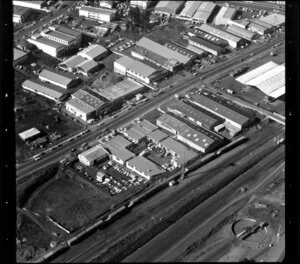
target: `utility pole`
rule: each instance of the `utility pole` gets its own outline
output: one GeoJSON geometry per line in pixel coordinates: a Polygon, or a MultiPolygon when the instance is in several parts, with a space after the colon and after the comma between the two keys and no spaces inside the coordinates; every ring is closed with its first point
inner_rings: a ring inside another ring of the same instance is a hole
{"type": "Polygon", "coordinates": [[[185,171],[185,149],[184,151],[184,157],[183,164],[181,170],[181,175],[180,180],[183,180],[185,177],[185,173],[184,175],[185,171]]]}

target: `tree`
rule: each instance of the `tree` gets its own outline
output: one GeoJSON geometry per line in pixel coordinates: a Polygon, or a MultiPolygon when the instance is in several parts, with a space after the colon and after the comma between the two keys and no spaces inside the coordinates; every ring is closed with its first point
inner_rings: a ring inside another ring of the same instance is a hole
{"type": "Polygon", "coordinates": [[[134,7],[130,8],[128,16],[129,17],[129,21],[130,21],[132,25],[137,26],[135,25],[140,25],[141,21],[141,16],[140,9],[137,7],[134,7]]]}

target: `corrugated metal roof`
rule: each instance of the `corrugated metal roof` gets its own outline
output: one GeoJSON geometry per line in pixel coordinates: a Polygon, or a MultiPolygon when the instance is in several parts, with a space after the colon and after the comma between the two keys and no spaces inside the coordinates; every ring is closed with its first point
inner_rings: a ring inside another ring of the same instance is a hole
{"type": "Polygon", "coordinates": [[[248,30],[235,25],[230,25],[227,29],[227,31],[232,32],[230,33],[236,34],[241,37],[246,39],[250,40],[257,34],[248,30]]]}
{"type": "Polygon", "coordinates": [[[234,8],[223,6],[218,13],[216,17],[216,19],[227,18],[232,19],[236,12],[236,9],[234,8]]]}
{"type": "Polygon", "coordinates": [[[211,34],[216,35],[216,36],[224,39],[228,41],[233,41],[237,43],[238,42],[242,39],[241,38],[229,33],[224,31],[211,26],[206,24],[202,24],[200,27],[200,29],[205,31],[211,34]]]}
{"type": "Polygon", "coordinates": [[[156,142],[159,142],[168,137],[168,135],[160,130],[158,129],[157,129],[153,131],[148,134],[147,135],[148,138],[156,142]]]}
{"type": "Polygon", "coordinates": [[[67,35],[57,31],[52,31],[46,34],[46,35],[60,39],[64,41],[71,42],[74,38],[74,37],[67,35]]]}
{"type": "Polygon", "coordinates": [[[161,56],[168,59],[169,60],[175,60],[181,63],[185,64],[191,59],[187,56],[181,55],[181,54],[174,51],[162,45],[147,38],[143,37],[143,38],[139,40],[136,44],[138,46],[140,46],[152,52],[156,53],[161,56]]]}
{"type": "Polygon", "coordinates": [[[81,89],[72,94],[72,98],[76,98],[86,104],[95,109],[95,110],[102,106],[105,103],[87,91],[82,89],[81,89]]]}
{"type": "Polygon", "coordinates": [[[76,68],[80,68],[82,70],[87,73],[93,69],[98,66],[98,62],[97,64],[94,60],[84,60],[83,62],[79,63],[76,67],[76,68]]]}
{"type": "Polygon", "coordinates": [[[96,110],[95,108],[91,106],[76,98],[72,98],[70,99],[65,103],[77,109],[77,111],[79,111],[85,114],[88,114],[96,110]]]}
{"type": "Polygon", "coordinates": [[[201,5],[199,6],[198,10],[201,10],[207,12],[212,12],[216,5],[215,3],[207,1],[202,1],[201,5]]]}
{"type": "Polygon", "coordinates": [[[145,119],[144,119],[138,124],[143,127],[149,131],[153,131],[157,129],[158,127],[152,123],[145,119]]]}
{"type": "Polygon", "coordinates": [[[33,127],[33,128],[27,130],[21,133],[19,133],[19,136],[24,140],[25,140],[32,137],[37,135],[40,134],[40,131],[37,129],[33,127]]]}
{"type": "Polygon", "coordinates": [[[138,171],[142,172],[146,175],[151,177],[162,173],[166,171],[154,163],[150,161],[142,156],[137,156],[126,162],[129,164],[133,167],[135,167],[138,171]]]}
{"type": "Polygon", "coordinates": [[[141,133],[133,128],[131,128],[124,132],[124,133],[128,138],[133,140],[138,141],[144,138],[145,136],[145,134],[141,133]]]}
{"type": "Polygon", "coordinates": [[[107,52],[107,49],[99,45],[95,44],[96,45],[91,45],[88,47],[77,53],[77,55],[83,56],[84,57],[86,56],[91,59],[97,58],[96,57],[101,55],[106,52],[107,52]]]}
{"type": "Polygon", "coordinates": [[[191,18],[197,10],[200,5],[201,5],[202,1],[187,1],[184,8],[183,9],[180,14],[180,16],[189,17],[191,18]]]}
{"type": "Polygon", "coordinates": [[[69,68],[73,68],[75,67],[86,60],[86,59],[80,56],[76,55],[73,56],[60,63],[60,65],[64,65],[69,68]]]}
{"type": "Polygon", "coordinates": [[[189,40],[190,42],[190,40],[195,42],[206,47],[211,49],[215,51],[221,53],[223,49],[217,45],[215,44],[198,37],[194,36],[196,37],[190,37],[189,40]]]}
{"type": "Polygon", "coordinates": [[[273,13],[272,14],[262,17],[258,18],[260,19],[258,20],[268,24],[272,26],[278,26],[284,23],[285,23],[285,15],[273,13]]]}
{"type": "Polygon", "coordinates": [[[285,94],[285,85],[281,87],[269,94],[269,96],[274,98],[278,98],[283,95],[285,94]]]}
{"type": "Polygon", "coordinates": [[[74,79],[75,78],[71,78],[58,73],[47,69],[44,69],[39,75],[40,78],[45,78],[50,82],[57,82],[65,86],[71,85],[70,84],[74,79]]]}
{"type": "Polygon", "coordinates": [[[95,146],[79,154],[78,156],[80,156],[84,158],[90,162],[91,162],[100,158],[106,155],[107,155],[107,153],[103,148],[102,146],[98,145],[95,146]]]}
{"type": "Polygon", "coordinates": [[[199,55],[203,54],[205,51],[189,44],[190,45],[188,45],[185,47],[193,52],[197,53],[199,55]]]}
{"type": "Polygon", "coordinates": [[[55,28],[55,30],[68,35],[75,37],[77,37],[81,35],[81,33],[76,31],[77,30],[73,30],[65,27],[59,26],[55,28]]]}
{"type": "Polygon", "coordinates": [[[176,14],[176,13],[178,9],[184,1],[161,1],[156,5],[155,10],[158,12],[160,12],[172,14],[176,14]]]}
{"type": "Polygon", "coordinates": [[[28,41],[34,44],[34,42],[41,43],[57,49],[63,47],[65,47],[65,45],[63,45],[63,44],[49,39],[42,37],[41,37],[37,39],[28,39],[28,41]]]}

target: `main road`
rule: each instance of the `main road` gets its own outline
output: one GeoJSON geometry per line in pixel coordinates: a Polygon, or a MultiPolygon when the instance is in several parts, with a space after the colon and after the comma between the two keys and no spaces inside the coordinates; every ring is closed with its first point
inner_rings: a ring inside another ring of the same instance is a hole
{"type": "MultiPolygon", "coordinates": [[[[108,123],[103,125],[100,130],[92,131],[75,140],[64,145],[57,150],[44,155],[42,159],[38,161],[30,160],[20,165],[17,169],[17,181],[42,168],[60,160],[65,155],[73,148],[78,148],[84,142],[94,141],[96,136],[99,135],[101,130],[106,129],[115,129],[129,122],[134,118],[142,116],[142,114],[156,107],[164,101],[170,99],[171,96],[179,92],[184,92],[190,89],[194,86],[202,82],[199,78],[199,76],[195,77],[193,76],[188,80],[184,79],[175,85],[164,93],[139,106],[138,106],[127,112],[120,115],[115,119],[108,123]]],[[[243,55],[233,58],[220,64],[201,75],[206,78],[220,75],[233,69],[243,62],[244,64],[249,59],[259,55],[272,47],[276,43],[285,39],[282,35],[281,37],[273,40],[258,47],[255,51],[251,50],[246,51],[243,55]],[[254,53],[250,58],[250,53],[254,53]]]]}

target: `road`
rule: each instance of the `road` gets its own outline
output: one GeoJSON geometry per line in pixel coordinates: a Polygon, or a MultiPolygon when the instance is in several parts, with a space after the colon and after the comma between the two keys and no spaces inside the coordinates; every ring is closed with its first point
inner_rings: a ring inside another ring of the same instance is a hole
{"type": "Polygon", "coordinates": [[[230,165],[230,163],[238,161],[241,157],[258,148],[257,147],[276,135],[272,135],[268,132],[260,130],[260,132],[254,135],[251,140],[246,142],[245,146],[237,151],[236,149],[232,150],[218,158],[213,163],[213,170],[210,164],[208,164],[191,173],[192,175],[185,180],[171,193],[166,190],[149,199],[142,204],[136,207],[134,207],[130,213],[121,218],[121,221],[116,222],[97,233],[92,235],[77,245],[74,246],[68,251],[53,261],[62,263],[69,262],[84,262],[98,255],[101,250],[103,250],[113,244],[122,237],[130,234],[134,228],[142,224],[149,219],[149,214],[154,216],[175,202],[174,197],[183,197],[190,194],[196,187],[194,186],[200,186],[208,180],[214,177],[230,165]]]}
{"type": "MultiPolygon", "coordinates": [[[[164,101],[170,99],[171,96],[179,92],[183,93],[198,84],[203,83],[199,78],[194,76],[187,80],[183,80],[175,85],[170,89],[157,97],[153,98],[144,104],[139,106],[138,106],[125,114],[119,116],[108,124],[104,124],[100,129],[115,129],[129,122],[136,117],[141,117],[143,113],[151,109],[155,108],[164,101]]],[[[48,154],[45,154],[41,160],[37,161],[30,160],[20,165],[17,169],[17,176],[18,180],[23,178],[32,173],[48,165],[60,160],[65,155],[73,148],[78,148],[82,143],[94,140],[98,134],[99,135],[100,131],[93,131],[86,134],[80,138],[73,141],[48,154]]],[[[241,59],[244,59],[244,64],[249,58],[250,53],[255,53],[251,58],[256,56],[273,46],[277,42],[283,40],[283,36],[258,47],[256,51],[247,51],[241,56],[222,63],[201,75],[206,78],[221,74],[229,71],[236,67],[238,63],[241,59]]]]}
{"type": "MultiPolygon", "coordinates": [[[[266,177],[267,176],[261,172],[276,165],[284,159],[284,146],[282,146],[259,163],[249,171],[242,175],[215,195],[210,198],[178,221],[133,254],[125,259],[124,262],[168,262],[172,261],[181,254],[183,250],[193,243],[196,240],[198,240],[216,224],[222,220],[226,215],[230,215],[235,210],[227,211],[228,207],[241,203],[242,204],[246,204],[250,197],[259,187],[276,174],[277,169],[266,177]],[[237,197],[236,190],[243,186],[247,185],[251,179],[252,183],[255,178],[257,183],[248,192],[237,197]]],[[[283,165],[279,165],[280,169],[283,165]]]]}

